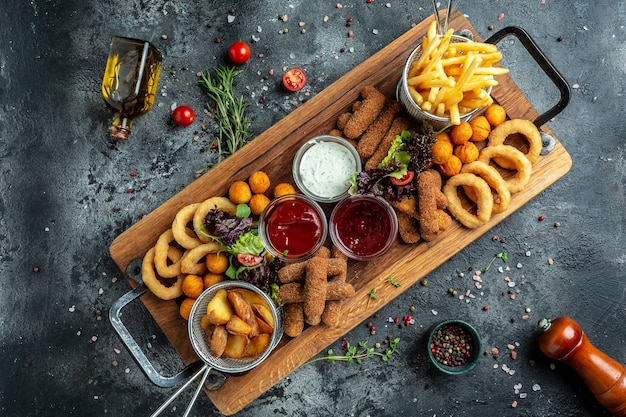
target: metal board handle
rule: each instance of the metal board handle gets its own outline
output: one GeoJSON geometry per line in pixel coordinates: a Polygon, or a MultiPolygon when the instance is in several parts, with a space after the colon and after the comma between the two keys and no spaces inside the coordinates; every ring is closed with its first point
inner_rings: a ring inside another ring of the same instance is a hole
{"type": "Polygon", "coordinates": [[[122,341],[126,346],[135,360],[146,375],[155,385],[166,388],[172,387],[188,379],[204,365],[201,360],[190,364],[175,375],[171,376],[163,376],[157,371],[139,346],[129,331],[123,323],[121,319],[121,311],[124,307],[144,294],[148,289],[142,284],[120,297],[112,306],[109,312],[109,319],[113,327],[120,337],[122,341]]]}
{"type": "Polygon", "coordinates": [[[560,91],[560,99],[553,107],[537,117],[533,123],[539,128],[552,118],[561,112],[568,104],[571,98],[571,88],[565,79],[524,29],[513,26],[502,28],[485,41],[487,43],[495,44],[507,36],[515,36],[521,43],[548,77],[560,91]]]}

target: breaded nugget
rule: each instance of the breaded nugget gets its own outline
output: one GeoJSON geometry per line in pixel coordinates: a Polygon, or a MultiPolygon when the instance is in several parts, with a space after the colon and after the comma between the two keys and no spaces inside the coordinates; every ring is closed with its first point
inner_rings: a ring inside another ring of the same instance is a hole
{"type": "Polygon", "coordinates": [[[301,303],[293,303],[284,305],[283,310],[283,330],[286,335],[291,337],[295,337],[301,334],[304,329],[304,320],[303,307],[301,303]]]}
{"type": "Polygon", "coordinates": [[[399,201],[389,201],[391,205],[395,208],[397,212],[401,212],[419,221],[420,216],[418,208],[418,198],[411,196],[405,196],[399,201]]]}
{"type": "Polygon", "coordinates": [[[447,230],[450,226],[452,222],[452,218],[449,214],[442,210],[437,210],[437,216],[439,231],[443,231],[447,230]]]}
{"type": "MultiPolygon", "coordinates": [[[[303,302],[305,298],[304,284],[296,282],[292,283],[284,284],[279,287],[278,295],[281,301],[285,304],[303,302]]],[[[352,297],[355,293],[355,289],[350,283],[340,282],[331,282],[327,283],[325,300],[341,300],[352,297]]]]}
{"type": "Polygon", "coordinates": [[[398,229],[400,237],[403,242],[410,244],[416,243],[420,240],[420,236],[419,229],[416,219],[399,210],[396,210],[398,221],[398,229]]]}
{"type": "Polygon", "coordinates": [[[402,109],[401,105],[398,101],[392,100],[387,100],[382,110],[374,121],[366,130],[358,141],[357,151],[363,160],[369,159],[375,152],[391,125],[394,119],[402,109]]]}
{"type": "Polygon", "coordinates": [[[342,131],[342,136],[343,134],[343,130],[348,121],[352,117],[352,113],[351,112],[347,112],[340,115],[339,115],[336,123],[336,127],[340,130],[342,131]]]}
{"type": "Polygon", "coordinates": [[[363,98],[363,102],[352,115],[343,129],[345,136],[351,139],[356,139],[372,124],[381,111],[387,98],[373,86],[366,86],[361,90],[361,95],[363,98]]]}
{"type": "Polygon", "coordinates": [[[420,227],[420,234],[422,238],[427,241],[432,241],[438,235],[439,231],[437,212],[437,193],[441,190],[436,186],[442,182],[438,172],[432,170],[428,170],[419,174],[417,180],[417,188],[418,202],[420,217],[419,221],[420,227]]]}
{"type": "MultiPolygon", "coordinates": [[[[284,265],[278,272],[278,281],[283,284],[302,281],[305,277],[306,267],[308,261],[284,265]]],[[[326,272],[328,276],[334,276],[346,271],[347,267],[347,262],[345,259],[337,258],[333,258],[325,259],[324,257],[326,264],[326,272]]]]}
{"type": "Polygon", "coordinates": [[[401,134],[403,130],[408,129],[410,125],[409,121],[403,117],[398,117],[393,121],[391,126],[382,140],[379,146],[371,157],[367,161],[365,164],[365,170],[375,169],[378,165],[387,155],[390,146],[396,136],[401,134]]]}
{"type": "Polygon", "coordinates": [[[303,293],[304,298],[303,303],[305,322],[311,325],[317,325],[321,320],[321,316],[324,310],[325,306],[327,287],[327,263],[325,259],[320,257],[313,257],[307,261],[303,293]]]}

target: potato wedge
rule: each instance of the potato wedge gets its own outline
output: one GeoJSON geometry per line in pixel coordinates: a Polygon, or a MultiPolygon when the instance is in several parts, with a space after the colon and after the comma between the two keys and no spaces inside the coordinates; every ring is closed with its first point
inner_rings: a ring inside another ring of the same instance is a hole
{"type": "Polygon", "coordinates": [[[248,336],[242,335],[228,334],[227,341],[223,354],[223,356],[235,359],[239,359],[243,357],[246,351],[246,348],[249,342],[248,336]]]}
{"type": "Polygon", "coordinates": [[[234,313],[233,308],[229,302],[228,297],[228,292],[224,289],[219,289],[214,296],[209,302],[207,306],[207,315],[209,323],[217,325],[221,325],[226,324],[234,313]]]}
{"type": "Polygon", "coordinates": [[[274,328],[267,323],[261,318],[257,315],[258,316],[255,316],[258,326],[259,330],[259,334],[267,333],[268,334],[273,334],[274,328]]]}
{"type": "Polygon", "coordinates": [[[271,341],[271,335],[269,334],[263,333],[251,339],[251,343],[249,344],[253,345],[257,355],[259,355],[265,351],[269,346],[271,341]]]}
{"type": "Polygon", "coordinates": [[[250,303],[248,304],[252,305],[257,303],[262,304],[266,303],[265,299],[260,295],[256,293],[253,291],[243,288],[236,290],[250,303]]]}
{"type": "Polygon", "coordinates": [[[249,335],[252,329],[250,325],[244,321],[237,315],[233,314],[230,319],[226,325],[226,329],[229,333],[233,334],[242,335],[249,335]]]}
{"type": "Polygon", "coordinates": [[[252,307],[256,315],[263,319],[267,324],[273,328],[275,326],[274,322],[274,318],[271,311],[268,306],[264,303],[252,303],[252,307]]]}
{"type": "Polygon", "coordinates": [[[227,295],[228,299],[234,310],[237,316],[238,316],[252,328],[249,334],[250,338],[259,334],[258,325],[255,318],[254,312],[250,304],[243,296],[238,290],[230,290],[227,295]]]}
{"type": "Polygon", "coordinates": [[[214,328],[211,338],[209,347],[212,354],[217,357],[221,357],[224,353],[227,343],[228,337],[228,333],[224,326],[219,325],[214,328]]]}

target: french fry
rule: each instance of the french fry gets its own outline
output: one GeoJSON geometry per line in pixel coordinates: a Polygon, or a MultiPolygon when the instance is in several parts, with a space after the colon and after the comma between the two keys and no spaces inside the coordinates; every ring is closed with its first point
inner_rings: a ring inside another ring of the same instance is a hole
{"type": "Polygon", "coordinates": [[[498,84],[494,77],[508,73],[508,69],[496,65],[503,58],[496,45],[479,42],[453,42],[452,35],[454,31],[450,29],[444,35],[437,35],[436,23],[432,22],[422,40],[421,53],[409,66],[407,85],[411,99],[425,111],[443,117],[450,117],[452,124],[460,124],[460,117],[471,110],[491,104],[493,101],[486,90],[498,84]]]}

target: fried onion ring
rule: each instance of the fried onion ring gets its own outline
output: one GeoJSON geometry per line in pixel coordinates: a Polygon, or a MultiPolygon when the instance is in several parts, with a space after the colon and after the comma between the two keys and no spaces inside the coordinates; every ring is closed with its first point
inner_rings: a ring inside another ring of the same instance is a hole
{"type": "Polygon", "coordinates": [[[474,174],[468,173],[460,173],[448,179],[443,188],[443,192],[446,196],[449,202],[448,207],[449,212],[462,224],[468,228],[473,229],[477,228],[485,224],[490,220],[493,207],[493,198],[491,190],[486,181],[474,174]],[[473,214],[464,208],[457,191],[459,186],[467,186],[473,188],[477,195],[477,213],[473,214]]]}
{"type": "Polygon", "coordinates": [[[193,236],[188,231],[187,223],[192,222],[195,212],[200,203],[196,203],[185,206],[178,211],[172,224],[172,229],[176,242],[186,249],[192,249],[204,243],[197,237],[193,231],[193,236]]]}
{"type": "MultiPolygon", "coordinates": [[[[486,181],[491,188],[495,190],[493,209],[492,213],[499,213],[505,211],[509,206],[511,199],[511,194],[505,181],[496,168],[491,166],[486,163],[479,161],[475,161],[464,165],[461,171],[463,173],[471,173],[477,175],[486,181]]],[[[473,194],[471,191],[466,193],[470,199],[477,201],[469,194],[473,194]]]]}
{"type": "Polygon", "coordinates": [[[221,249],[221,245],[216,242],[208,242],[186,251],[181,260],[181,272],[184,274],[188,274],[203,275],[208,271],[205,262],[200,262],[208,253],[216,253],[221,249]]]}
{"type": "Polygon", "coordinates": [[[154,260],[153,261],[158,275],[164,278],[173,278],[177,276],[181,273],[181,266],[180,255],[172,264],[168,264],[168,254],[171,247],[170,244],[175,239],[171,228],[160,235],[155,246],[155,253],[153,256],[154,260]]]}
{"type": "Polygon", "coordinates": [[[478,160],[487,164],[489,164],[490,160],[498,157],[506,159],[510,162],[517,171],[516,177],[505,181],[511,195],[523,190],[528,183],[529,182],[532,170],[532,164],[524,155],[521,151],[514,147],[509,145],[496,145],[494,146],[486,146],[481,152],[478,160]]]}
{"type": "MultiPolygon", "coordinates": [[[[542,147],[541,135],[537,127],[531,121],[523,119],[513,119],[504,122],[494,128],[489,135],[488,146],[502,145],[508,136],[517,133],[521,134],[529,142],[529,149],[525,155],[528,160],[533,164],[538,160],[542,147]]],[[[515,169],[515,165],[505,158],[496,158],[495,161],[504,168],[509,169],[515,169]]]]}
{"type": "Polygon", "coordinates": [[[160,299],[167,300],[175,299],[183,294],[182,288],[183,276],[181,275],[176,276],[176,281],[169,287],[161,283],[157,277],[154,263],[156,250],[153,246],[145,255],[142,261],[142,281],[151,292],[160,299]]]}
{"type": "Polygon", "coordinates": [[[212,209],[222,210],[232,216],[236,214],[237,206],[225,197],[212,197],[203,202],[197,207],[193,216],[193,227],[198,238],[205,243],[211,241],[211,237],[207,236],[207,232],[205,229],[205,219],[208,213],[212,209]]]}

